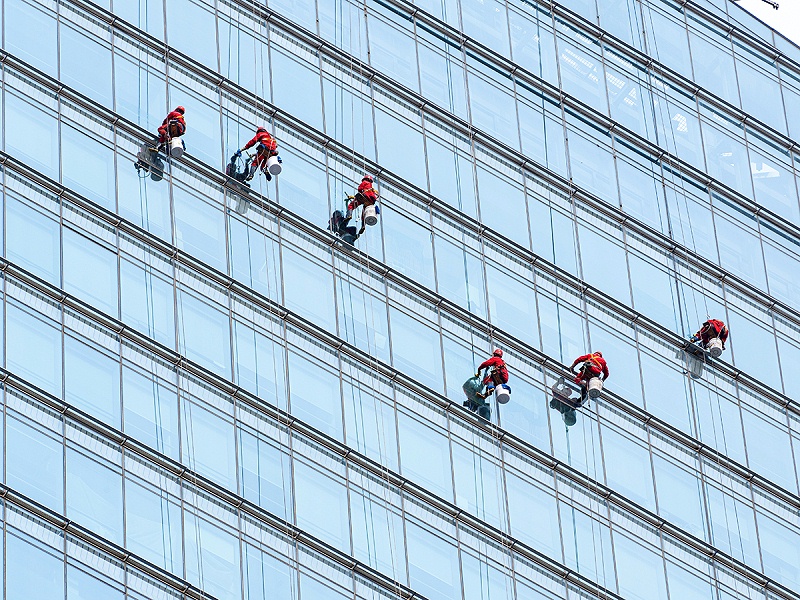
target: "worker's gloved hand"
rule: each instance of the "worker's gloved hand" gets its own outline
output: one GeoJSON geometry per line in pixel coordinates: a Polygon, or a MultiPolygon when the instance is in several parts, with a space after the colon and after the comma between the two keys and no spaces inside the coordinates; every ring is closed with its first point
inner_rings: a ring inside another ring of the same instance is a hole
{"type": "Polygon", "coordinates": [[[235,157],[240,158],[242,154],[242,150],[240,149],[238,149],[235,154],[235,157]]]}
{"type": "Polygon", "coordinates": [[[478,378],[480,377],[480,371],[478,371],[477,373],[476,371],[475,377],[478,378]]]}
{"type": "Polygon", "coordinates": [[[700,339],[698,336],[694,335],[692,335],[690,339],[691,342],[696,342],[700,340],[700,339]]]}

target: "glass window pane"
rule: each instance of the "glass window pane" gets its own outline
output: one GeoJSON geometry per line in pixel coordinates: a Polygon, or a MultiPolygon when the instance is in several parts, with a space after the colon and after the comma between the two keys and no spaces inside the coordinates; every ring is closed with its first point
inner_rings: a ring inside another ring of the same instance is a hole
{"type": "Polygon", "coordinates": [[[294,353],[289,352],[289,380],[291,413],[302,421],[339,440],[343,440],[342,425],[342,406],[338,373],[332,372],[318,364],[305,359],[294,353]]]}
{"type": "Polygon", "coordinates": [[[403,413],[399,413],[398,419],[401,462],[403,475],[423,485],[436,494],[446,499],[451,499],[453,495],[449,452],[447,440],[439,433],[403,413]]]}
{"type": "Polygon", "coordinates": [[[123,544],[123,522],[122,479],[120,473],[105,467],[82,453],[67,447],[66,474],[66,513],[67,517],[117,544],[123,544]]]}
{"type": "Polygon", "coordinates": [[[704,507],[703,486],[697,476],[658,455],[653,456],[658,497],[658,512],[661,516],[677,526],[702,539],[708,539],[704,507]]]}
{"type": "Polygon", "coordinates": [[[394,408],[377,397],[368,389],[370,381],[355,384],[344,383],[343,395],[345,415],[346,444],[392,470],[399,471],[398,462],[398,448],[394,408]]]}
{"type": "Polygon", "coordinates": [[[516,242],[524,248],[530,248],[530,239],[527,224],[528,223],[525,196],[522,187],[496,175],[480,165],[477,170],[478,184],[482,222],[516,242]]]}
{"type": "Polygon", "coordinates": [[[509,56],[508,25],[506,11],[506,3],[495,0],[486,0],[479,2],[461,2],[462,20],[462,25],[464,33],[484,44],[503,56],[509,56]]]}
{"type": "Polygon", "coordinates": [[[650,454],[647,448],[607,425],[602,431],[603,454],[606,471],[607,484],[613,489],[618,491],[626,497],[651,510],[655,510],[655,502],[650,459],[650,454]]]}
{"type": "Polygon", "coordinates": [[[715,547],[752,566],[759,568],[761,564],[755,527],[755,516],[753,508],[710,485],[706,487],[709,507],[709,515],[712,527],[712,538],[710,542],[715,547]]]}
{"type": "MultiPolygon", "coordinates": [[[[427,189],[427,180],[422,132],[408,121],[399,119],[385,110],[375,107],[375,124],[377,133],[378,159],[383,167],[401,176],[413,184],[423,189],[427,189]],[[398,152],[397,148],[402,148],[402,152],[398,152]]],[[[414,123],[418,122],[419,116],[413,113],[414,123]]]]}
{"type": "Polygon", "coordinates": [[[118,317],[118,292],[117,255],[111,251],[66,227],[63,230],[63,260],[64,288],[66,292],[73,294],[79,299],[92,305],[106,314],[114,318],[118,317]]]}
{"type": "MultiPolygon", "coordinates": [[[[690,29],[691,48],[693,60],[695,79],[698,84],[731,103],[735,106],[739,106],[739,98],[735,67],[729,40],[721,37],[713,43],[704,36],[690,29]]],[[[708,34],[711,30],[703,29],[704,33],[708,34]]]]}
{"type": "Polygon", "coordinates": [[[787,527],[779,521],[771,518],[757,511],[758,530],[761,546],[761,553],[764,563],[764,571],[767,576],[775,579],[785,585],[795,590],[800,582],[800,536],[795,529],[787,527]]]}
{"type": "Polygon", "coordinates": [[[182,523],[180,506],[175,500],[171,500],[166,492],[154,490],[127,480],[125,490],[126,530],[126,547],[132,552],[172,572],[182,569],[182,523]]]}
{"type": "Polygon", "coordinates": [[[275,598],[292,598],[296,591],[296,573],[292,568],[266,553],[256,549],[245,542],[243,549],[245,565],[244,574],[245,600],[271,600],[275,598]]]}
{"type": "Polygon", "coordinates": [[[530,544],[548,556],[561,560],[561,537],[559,529],[558,509],[556,499],[547,492],[512,474],[507,473],[506,480],[511,528],[512,535],[530,544]],[[531,519],[530,515],[537,515],[537,519],[531,519]]]}
{"type": "Polygon", "coordinates": [[[466,84],[466,75],[459,53],[458,57],[453,57],[450,48],[444,44],[438,44],[444,52],[434,50],[422,43],[418,43],[419,69],[422,88],[422,95],[437,105],[443,107],[450,112],[463,119],[468,119],[466,84]]]}
{"type": "Polygon", "coordinates": [[[439,333],[400,311],[392,307],[390,324],[392,335],[393,363],[396,368],[422,383],[440,391],[443,389],[442,362],[439,333]]]}
{"type": "Polygon", "coordinates": [[[185,515],[185,533],[184,537],[185,551],[186,575],[190,582],[200,586],[210,594],[218,598],[237,598],[241,596],[241,581],[239,561],[240,552],[238,540],[228,532],[186,510],[185,515]]]}
{"type": "Polygon", "coordinates": [[[175,219],[175,235],[178,248],[184,250],[204,262],[224,272],[227,265],[225,221],[219,207],[210,204],[178,186],[173,186],[173,196],[175,219]]]}
{"type": "Polygon", "coordinates": [[[189,0],[172,0],[166,5],[167,13],[167,42],[172,46],[185,53],[215,71],[217,67],[216,23],[214,14],[205,8],[204,4],[189,0]]]}
{"type": "Polygon", "coordinates": [[[80,342],[70,336],[66,336],[64,344],[64,365],[65,397],[66,401],[116,428],[120,428],[120,369],[118,360],[98,351],[90,346],[80,342]]]}
{"type": "Polygon", "coordinates": [[[291,464],[289,457],[271,443],[246,431],[239,430],[239,436],[241,493],[244,497],[283,519],[292,520],[291,478],[292,477],[291,464]]]}
{"type": "Polygon", "coordinates": [[[63,498],[63,441],[54,438],[38,427],[33,427],[9,416],[6,428],[6,481],[7,485],[58,513],[62,513],[64,509],[63,498]],[[36,476],[32,477],[33,472],[36,476]]]}
{"type": "MultiPolygon", "coordinates": [[[[328,213],[328,181],[325,173],[320,167],[318,162],[310,159],[302,153],[286,145],[279,145],[278,150],[286,168],[291,170],[291,177],[281,177],[278,187],[278,197],[280,205],[313,222],[319,221],[319,215],[328,213]]],[[[263,245],[260,233],[251,232],[251,238],[255,245],[263,245]]],[[[333,199],[333,202],[344,202],[341,195],[333,199]]],[[[276,178],[264,189],[273,189],[269,186],[276,185],[276,178]]],[[[372,130],[370,125],[368,140],[372,140],[372,130]]],[[[355,190],[345,190],[349,194],[353,194],[355,190]]],[[[252,181],[251,186],[256,187],[256,181],[252,181]]],[[[362,139],[361,135],[357,134],[358,140],[362,139]]]]}
{"type": "Polygon", "coordinates": [[[626,304],[630,304],[630,291],[626,255],[620,239],[621,231],[614,227],[610,235],[602,229],[612,229],[603,222],[598,220],[594,223],[595,227],[591,228],[579,224],[579,236],[584,279],[590,284],[626,304]]]}
{"type": "Polygon", "coordinates": [[[110,48],[101,45],[71,27],[65,25],[63,21],[59,32],[60,52],[60,78],[62,82],[105,106],[112,106],[112,64],[110,48]],[[91,64],[91,68],[86,67],[91,64]]]}
{"type": "Polygon", "coordinates": [[[112,587],[99,579],[68,563],[67,570],[67,600],[95,600],[99,598],[111,600],[123,600],[125,594],[120,590],[112,587]]]}
{"type": "Polygon", "coordinates": [[[49,11],[36,7],[23,0],[4,1],[4,45],[7,51],[44,72],[52,77],[57,77],[58,73],[57,56],[58,52],[57,45],[58,37],[55,15],[49,11]],[[36,31],[36,36],[30,33],[36,31]]]}
{"type": "MultiPolygon", "coordinates": [[[[568,144],[572,177],[576,184],[614,205],[618,205],[618,197],[614,158],[610,151],[610,148],[589,137],[585,137],[571,130],[569,134],[568,144]]],[[[604,136],[603,141],[610,146],[610,138],[604,136]]]]}
{"type": "Polygon", "coordinates": [[[797,480],[792,462],[780,460],[780,457],[787,457],[792,455],[788,431],[784,423],[778,422],[769,422],[752,413],[748,410],[742,410],[742,415],[747,443],[747,450],[750,468],[766,478],[793,493],[797,493],[797,480]]]}
{"type": "Polygon", "coordinates": [[[387,10],[386,17],[395,21],[388,23],[378,16],[370,15],[369,22],[370,61],[373,68],[401,84],[415,91],[419,89],[416,59],[416,46],[413,33],[407,30],[413,25],[387,10]]]}
{"type": "Polygon", "coordinates": [[[63,597],[64,593],[64,565],[62,555],[54,555],[52,549],[45,550],[42,546],[24,541],[10,532],[6,537],[6,584],[5,597],[9,600],[19,600],[28,599],[45,600],[63,597]]]}
{"type": "Polygon", "coordinates": [[[350,521],[348,511],[347,490],[340,482],[324,475],[315,469],[297,461],[294,468],[297,523],[300,528],[320,538],[324,541],[345,552],[350,553],[350,521]]]}
{"type": "MultiPolygon", "coordinates": [[[[58,180],[59,176],[58,169],[59,159],[58,124],[55,116],[38,109],[11,93],[6,93],[4,97],[5,118],[3,131],[6,151],[10,154],[53,179],[58,180]]],[[[29,31],[29,24],[23,25],[23,31],[29,31]]]]}
{"type": "Polygon", "coordinates": [[[183,432],[183,462],[193,470],[230,489],[237,489],[234,425],[227,419],[213,412],[204,409],[190,401],[185,401],[182,412],[183,432]]]}
{"type": "Polygon", "coordinates": [[[64,123],[62,127],[62,178],[64,185],[96,202],[107,209],[115,211],[116,207],[115,188],[115,175],[114,154],[112,149],[81,133],[64,123]]]}
{"type": "MultiPolygon", "coordinates": [[[[644,15],[644,29],[647,36],[658,60],[686,77],[693,79],[687,32],[683,14],[679,12],[673,16],[676,20],[667,17],[648,5],[642,5],[641,9],[644,15]]],[[[668,5],[659,4],[659,9],[668,5]]]]}
{"type": "Polygon", "coordinates": [[[298,46],[292,48],[303,61],[299,62],[285,52],[277,50],[273,45],[271,55],[271,67],[273,102],[277,105],[291,111],[292,115],[319,130],[323,129],[322,117],[320,73],[317,64],[317,58],[309,52],[305,48],[298,46]]]}
{"type": "Polygon", "coordinates": [[[145,268],[126,260],[120,260],[120,268],[121,316],[124,323],[170,348],[175,348],[174,288],[171,281],[166,281],[156,274],[152,268],[145,268]]]}
{"type": "Polygon", "coordinates": [[[578,510],[565,504],[561,504],[562,533],[564,537],[564,547],[567,565],[611,590],[615,590],[615,581],[614,566],[610,528],[603,523],[599,523],[593,518],[578,510]]]}
{"type": "Polygon", "coordinates": [[[751,150],[751,171],[755,192],[755,199],[760,204],[795,223],[800,222],[800,208],[797,197],[794,174],[791,169],[784,164],[767,155],[751,150]]]}
{"type": "Polygon", "coordinates": [[[301,315],[312,322],[329,330],[335,330],[335,319],[333,297],[333,278],[329,265],[323,265],[316,261],[309,260],[296,252],[285,249],[282,255],[283,261],[283,279],[285,299],[285,306],[301,315]],[[308,291],[314,290],[313,294],[308,291]]]}
{"type": "MultiPolygon", "coordinates": [[[[561,78],[563,91],[577,98],[591,106],[603,114],[608,114],[608,107],[602,61],[595,52],[588,52],[559,35],[557,40],[561,78]]],[[[574,37],[582,41],[586,39],[575,30],[564,24],[560,24],[560,30],[566,33],[570,38],[574,37]]],[[[600,48],[593,48],[598,54],[600,48]]]]}
{"type": "Polygon", "coordinates": [[[406,534],[408,542],[408,553],[410,586],[426,597],[435,598],[456,598],[460,596],[460,583],[458,553],[457,548],[448,543],[429,531],[413,523],[407,523],[406,534]]]}
{"type": "Polygon", "coordinates": [[[551,29],[551,16],[538,7],[533,5],[525,6],[525,10],[534,13],[535,19],[517,12],[512,4],[509,8],[509,23],[511,34],[512,53],[514,61],[541,78],[555,85],[558,79],[557,74],[555,43],[555,37],[551,29]]]}
{"type": "Polygon", "coordinates": [[[123,368],[122,377],[124,408],[124,429],[127,434],[162,453],[173,458],[178,458],[178,405],[177,392],[129,368],[123,368]]]}
{"type": "Polygon", "coordinates": [[[489,310],[492,323],[504,330],[535,345],[538,345],[538,320],[536,316],[536,297],[531,282],[521,280],[510,276],[505,270],[501,270],[493,266],[488,266],[486,270],[487,286],[489,293],[489,310]]]}
{"type": "Polygon", "coordinates": [[[62,386],[62,359],[61,332],[55,328],[55,323],[40,320],[10,303],[7,307],[6,345],[8,369],[48,392],[60,397],[62,386]]]}
{"type": "Polygon", "coordinates": [[[433,269],[433,254],[431,242],[431,231],[426,227],[421,227],[418,223],[406,218],[398,211],[392,208],[382,207],[383,217],[387,223],[392,223],[384,229],[384,241],[387,264],[403,273],[421,284],[431,288],[435,287],[433,269]]]}
{"type": "Polygon", "coordinates": [[[769,74],[755,68],[737,56],[736,67],[739,84],[739,91],[742,97],[742,107],[745,112],[754,116],[784,134],[787,129],[780,88],[776,76],[777,75],[775,65],[760,64],[767,69],[769,74]]]}
{"type": "Polygon", "coordinates": [[[625,598],[634,598],[644,600],[666,600],[667,598],[663,561],[661,556],[650,551],[622,535],[614,535],[614,542],[615,556],[616,561],[620,592],[625,598]]]}
{"type": "Polygon", "coordinates": [[[179,333],[179,349],[181,353],[191,360],[195,360],[205,367],[210,369],[226,379],[231,379],[231,358],[229,317],[189,294],[181,290],[178,297],[179,333]]]}
{"type": "Polygon", "coordinates": [[[244,325],[238,321],[234,321],[234,330],[235,366],[236,382],[245,389],[267,401],[286,409],[285,359],[283,347],[277,342],[260,332],[254,331],[251,327],[244,325]]]}
{"type": "Polygon", "coordinates": [[[520,147],[516,113],[515,101],[511,91],[506,89],[512,85],[511,81],[505,79],[499,80],[493,80],[477,74],[472,70],[468,70],[469,96],[472,121],[474,127],[494,137],[516,149],[520,147]]]}
{"type": "Polygon", "coordinates": [[[58,222],[46,216],[24,203],[10,196],[6,196],[6,255],[9,260],[56,286],[60,286],[60,228],[58,222]]]}

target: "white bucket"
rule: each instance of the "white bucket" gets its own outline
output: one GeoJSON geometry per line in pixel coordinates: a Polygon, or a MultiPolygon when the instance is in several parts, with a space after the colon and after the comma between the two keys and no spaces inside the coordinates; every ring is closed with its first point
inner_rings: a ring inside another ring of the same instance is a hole
{"type": "Polygon", "coordinates": [[[722,341],[718,338],[713,338],[709,340],[706,348],[710,353],[713,358],[718,358],[723,352],[723,346],[722,341]]]}
{"type": "Polygon", "coordinates": [[[172,137],[169,144],[170,156],[180,159],[184,152],[184,149],[182,141],[180,137],[172,137]]]}
{"type": "Polygon", "coordinates": [[[280,175],[282,171],[282,165],[279,161],[277,155],[273,155],[268,158],[267,163],[267,169],[270,174],[274,176],[280,175]]]}
{"type": "Polygon", "coordinates": [[[495,395],[496,399],[499,404],[504,404],[508,403],[510,399],[511,389],[507,384],[502,384],[495,387],[495,395]]]}
{"type": "Polygon", "coordinates": [[[372,205],[368,205],[364,207],[363,216],[364,223],[371,226],[375,225],[378,221],[376,208],[374,204],[372,205]]]}
{"type": "Polygon", "coordinates": [[[590,398],[594,399],[600,396],[600,394],[603,388],[603,384],[602,380],[598,377],[594,377],[589,380],[588,385],[588,394],[590,398]]]}

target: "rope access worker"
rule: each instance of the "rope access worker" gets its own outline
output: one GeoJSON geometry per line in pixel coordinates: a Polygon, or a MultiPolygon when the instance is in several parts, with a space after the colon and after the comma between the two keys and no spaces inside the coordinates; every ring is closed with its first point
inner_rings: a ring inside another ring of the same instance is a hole
{"type": "Polygon", "coordinates": [[[165,143],[170,139],[180,137],[186,133],[186,125],[184,116],[185,110],[184,106],[179,106],[169,113],[158,130],[159,135],[156,147],[152,150],[158,151],[159,146],[165,143]]]}
{"type": "Polygon", "coordinates": [[[580,356],[575,359],[569,369],[574,371],[575,366],[579,363],[583,363],[577,374],[575,375],[574,382],[581,386],[581,395],[584,400],[588,397],[588,383],[590,379],[603,375],[603,382],[609,377],[609,370],[607,364],[600,351],[580,356]]]}
{"type": "Polygon", "coordinates": [[[509,377],[506,364],[503,359],[503,351],[499,348],[495,348],[491,357],[479,365],[478,369],[475,376],[480,377],[481,371],[485,369],[485,377],[482,383],[485,388],[485,392],[476,394],[478,397],[484,399],[494,392],[495,386],[497,386],[508,383],[509,377]]]}
{"type": "Polygon", "coordinates": [[[369,175],[365,175],[362,179],[362,183],[358,186],[357,193],[353,196],[348,196],[349,202],[347,206],[347,218],[350,218],[352,211],[362,205],[365,207],[374,205],[377,202],[379,195],[373,186],[374,181],[373,177],[369,175]]]}
{"type": "Polygon", "coordinates": [[[725,349],[725,342],[728,340],[729,332],[723,321],[713,319],[709,319],[703,323],[701,327],[689,340],[693,342],[700,342],[701,347],[706,348],[711,340],[718,337],[722,343],[722,348],[725,349]]]}
{"type": "MultiPolygon", "coordinates": [[[[273,156],[278,156],[277,147],[277,142],[264,127],[258,127],[255,135],[244,147],[237,151],[235,155],[237,158],[241,156],[242,152],[258,144],[256,154],[250,166],[250,169],[244,181],[251,181],[253,178],[257,168],[265,175],[267,181],[271,181],[272,177],[268,170],[268,159],[273,156]]],[[[282,162],[279,156],[277,161],[282,162]]]]}

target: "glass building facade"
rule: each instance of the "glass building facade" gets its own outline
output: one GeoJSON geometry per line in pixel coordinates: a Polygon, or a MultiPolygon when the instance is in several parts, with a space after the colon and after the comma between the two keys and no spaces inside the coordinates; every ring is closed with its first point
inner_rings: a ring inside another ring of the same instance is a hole
{"type": "Polygon", "coordinates": [[[800,50],[728,0],[266,0],[2,0],[2,150],[1,481],[2,600],[201,598],[327,600],[341,599],[800,599],[800,408],[790,371],[800,360],[800,50]],[[283,175],[245,190],[224,177],[224,165],[261,124],[275,133],[284,163],[283,175]],[[514,395],[485,421],[463,407],[462,384],[497,345],[505,350],[514,395]],[[381,220],[349,248],[325,229],[332,210],[341,209],[365,172],[375,174],[381,195],[381,220]],[[612,375],[601,397],[573,413],[558,407],[552,391],[575,357],[602,349],[612,375]],[[133,164],[169,109],[186,106],[186,155],[168,162],[162,181],[140,176],[133,164]],[[703,365],[685,351],[685,340],[708,316],[724,319],[732,334],[722,358],[703,365]]]}

